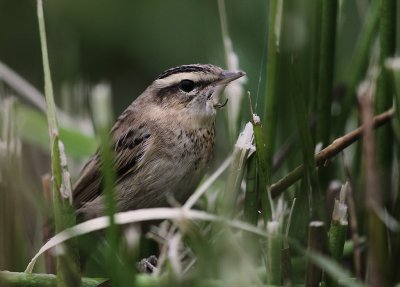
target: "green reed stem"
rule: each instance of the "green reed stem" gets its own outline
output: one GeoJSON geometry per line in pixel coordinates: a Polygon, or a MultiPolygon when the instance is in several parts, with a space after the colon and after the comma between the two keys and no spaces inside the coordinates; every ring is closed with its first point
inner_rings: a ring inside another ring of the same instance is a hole
{"type": "Polygon", "coordinates": [[[373,0],[370,5],[367,15],[365,19],[358,38],[356,46],[353,52],[352,58],[347,69],[348,72],[345,79],[345,93],[343,97],[343,103],[341,107],[340,115],[338,116],[335,131],[335,135],[337,136],[343,133],[347,119],[348,119],[352,108],[356,107],[356,91],[359,84],[365,75],[370,57],[370,53],[374,42],[376,38],[379,25],[379,0],[373,0]]]}
{"type": "MultiPolygon", "coordinates": [[[[393,127],[395,132],[396,138],[397,159],[400,164],[400,105],[400,58],[396,58],[386,62],[386,68],[390,70],[393,75],[393,87],[394,87],[396,115],[395,120],[393,123],[393,127]]],[[[392,215],[396,218],[400,218],[400,198],[398,195],[392,205],[392,215]]],[[[399,246],[400,249],[400,243],[399,246]]]]}
{"type": "Polygon", "coordinates": [[[293,71],[292,76],[294,82],[291,86],[293,90],[290,92],[295,112],[296,120],[301,140],[305,170],[304,177],[306,183],[305,185],[308,190],[308,193],[311,211],[310,217],[314,219],[322,219],[324,211],[322,200],[318,186],[318,179],[316,170],[316,166],[314,154],[314,148],[309,127],[309,120],[305,101],[305,97],[302,88],[298,79],[298,71],[296,62],[294,62],[291,70],[293,71]]]}
{"type": "Polygon", "coordinates": [[[257,170],[257,159],[256,155],[252,155],[248,160],[247,168],[246,185],[245,203],[244,208],[244,217],[247,222],[256,226],[258,218],[258,209],[259,197],[258,193],[257,170]]]}
{"type": "MultiPolygon", "coordinates": [[[[340,200],[335,199],[331,222],[330,227],[328,233],[328,245],[331,257],[334,260],[339,264],[341,263],[343,257],[343,253],[347,230],[348,229],[347,214],[347,206],[345,203],[346,194],[349,188],[349,184],[347,181],[342,187],[340,194],[340,200]]],[[[326,283],[328,287],[335,287],[339,285],[339,281],[329,276],[326,276],[326,283]]]]}
{"type": "Polygon", "coordinates": [[[276,135],[277,117],[277,102],[279,95],[278,88],[279,76],[279,64],[280,42],[281,24],[283,0],[269,0],[268,21],[267,57],[266,76],[266,85],[264,114],[265,122],[263,129],[263,133],[265,136],[265,157],[266,185],[269,186],[270,180],[276,135]]]}
{"type": "MultiPolygon", "coordinates": [[[[316,253],[323,254],[326,244],[326,237],[325,224],[320,221],[313,221],[309,223],[308,244],[308,250],[316,253]]],[[[309,260],[307,264],[305,285],[306,287],[319,286],[320,280],[321,282],[322,272],[321,268],[310,260],[309,260]]]]}
{"type": "Polygon", "coordinates": [[[269,188],[270,178],[270,174],[267,169],[267,155],[266,157],[267,150],[266,146],[264,142],[263,132],[261,124],[258,120],[253,118],[252,122],[253,126],[254,138],[256,149],[257,163],[259,179],[260,188],[261,194],[260,193],[263,212],[263,218],[265,224],[272,219],[274,213],[273,210],[273,204],[269,188]]]}
{"type": "Polygon", "coordinates": [[[112,107],[111,98],[111,92],[110,87],[106,84],[99,84],[93,89],[92,100],[92,107],[94,122],[98,131],[101,140],[100,153],[102,159],[102,163],[101,167],[103,176],[103,181],[102,181],[105,197],[106,214],[109,216],[110,224],[107,230],[107,234],[112,251],[115,254],[117,247],[117,231],[114,218],[117,209],[115,200],[114,191],[115,176],[113,166],[113,159],[114,155],[112,151],[112,145],[109,132],[111,126],[112,118],[111,105],[112,107]]]}
{"type": "Polygon", "coordinates": [[[267,231],[269,235],[267,242],[267,249],[266,253],[267,259],[266,265],[267,269],[267,283],[271,285],[281,285],[282,279],[282,275],[281,273],[282,269],[281,264],[282,248],[283,244],[282,237],[280,230],[279,221],[269,221],[267,224],[267,231]]]}
{"type": "Polygon", "coordinates": [[[321,142],[325,148],[329,144],[331,124],[331,109],[333,84],[335,52],[336,34],[336,22],[337,16],[338,0],[322,0],[321,41],[319,74],[319,84],[317,104],[317,119],[316,142],[321,142]]]}
{"type": "MultiPolygon", "coordinates": [[[[393,131],[391,126],[385,126],[369,138],[372,143],[365,142],[364,149],[367,176],[366,183],[367,196],[369,199],[367,202],[369,235],[368,241],[370,246],[368,254],[368,281],[369,285],[390,286],[394,285],[393,276],[390,269],[383,267],[390,262],[389,248],[387,245],[387,238],[388,232],[385,224],[377,213],[386,206],[390,204],[391,188],[391,179],[393,160],[393,131]],[[369,149],[374,148],[376,155],[368,150],[368,144],[373,145],[375,141],[376,144],[369,149]],[[374,186],[370,182],[372,176],[376,176],[374,186]],[[372,162],[377,165],[369,167],[367,162],[372,162]],[[376,156],[376,163],[373,158],[368,161],[368,157],[376,156]]],[[[394,56],[396,49],[396,0],[381,0],[380,15],[380,74],[378,80],[378,87],[375,102],[375,112],[379,112],[383,110],[387,107],[391,107],[393,102],[393,89],[391,76],[389,71],[384,68],[385,62],[388,58],[394,56]]]]}
{"type": "MultiPolygon", "coordinates": [[[[379,113],[386,109],[391,107],[393,103],[393,92],[392,79],[389,71],[384,68],[385,62],[386,60],[394,55],[396,51],[396,0],[381,0],[380,19],[380,65],[381,69],[378,81],[378,86],[374,112],[379,113]]],[[[381,190],[385,193],[382,194],[383,204],[389,200],[391,185],[391,175],[393,159],[393,134],[391,126],[385,126],[376,133],[377,170],[379,173],[380,179],[382,186],[381,190]]]]}
{"type": "MultiPolygon", "coordinates": [[[[51,162],[53,181],[53,186],[52,190],[53,196],[53,204],[55,220],[55,231],[58,233],[65,229],[74,225],[76,221],[74,212],[71,205],[72,201],[72,189],[63,145],[59,138],[57,119],[55,113],[56,109],[54,99],[51,75],[48,56],[46,34],[42,0],[37,0],[37,13],[39,25],[39,29],[44,75],[45,96],[47,105],[47,115],[51,154],[51,162]]],[[[67,244],[63,254],[57,257],[57,274],[58,286],[80,286],[81,282],[80,275],[79,255],[74,240],[67,244]]]]}
{"type": "MultiPolygon", "coordinates": [[[[248,160],[247,167],[246,183],[246,187],[244,209],[244,220],[250,224],[257,226],[258,221],[259,201],[260,203],[259,193],[259,182],[257,170],[257,158],[256,154],[252,154],[248,160]]],[[[245,233],[244,237],[245,241],[248,246],[247,250],[252,258],[258,258],[259,254],[258,247],[259,249],[258,238],[253,234],[245,233]]]]}
{"type": "Polygon", "coordinates": [[[312,26],[311,53],[311,59],[310,66],[311,74],[309,84],[309,97],[310,99],[308,105],[310,112],[314,113],[316,109],[317,98],[318,94],[319,78],[320,52],[321,44],[321,31],[322,5],[322,1],[318,0],[312,2],[313,8],[312,23],[311,28],[312,26]]]}
{"type": "Polygon", "coordinates": [[[106,84],[99,84],[94,88],[92,101],[94,121],[100,136],[101,144],[100,149],[99,149],[102,161],[101,170],[103,177],[102,181],[104,192],[104,201],[106,214],[109,218],[109,225],[106,230],[106,236],[109,247],[106,254],[106,266],[108,266],[109,276],[112,282],[117,285],[123,286],[124,282],[121,282],[120,276],[122,269],[118,261],[118,253],[119,240],[118,227],[115,223],[114,215],[117,211],[114,189],[115,181],[115,172],[113,167],[114,157],[109,131],[111,126],[112,117],[111,106],[111,88],[106,84]]]}

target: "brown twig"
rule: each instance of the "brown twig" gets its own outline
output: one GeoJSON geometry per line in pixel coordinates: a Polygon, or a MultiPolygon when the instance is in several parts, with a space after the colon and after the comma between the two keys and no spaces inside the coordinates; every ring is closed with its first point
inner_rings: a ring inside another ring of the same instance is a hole
{"type": "MultiPolygon", "coordinates": [[[[364,132],[364,126],[357,127],[358,128],[335,140],[328,146],[315,155],[315,161],[317,166],[320,166],[324,164],[331,158],[338,154],[341,151],[362,137],[364,132]]],[[[303,176],[304,170],[304,165],[300,165],[291,172],[286,176],[275,183],[271,185],[270,189],[272,197],[276,197],[280,194],[287,188],[293,184],[303,176]]],[[[388,122],[392,118],[394,114],[394,109],[392,108],[383,113],[378,115],[373,118],[373,127],[377,128],[388,122]]]]}

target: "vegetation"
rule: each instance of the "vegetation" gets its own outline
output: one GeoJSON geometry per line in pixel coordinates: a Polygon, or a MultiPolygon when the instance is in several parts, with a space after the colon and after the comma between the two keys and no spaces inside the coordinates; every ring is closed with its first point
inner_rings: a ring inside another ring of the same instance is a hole
{"type": "MultiPolygon", "coordinates": [[[[41,48],[44,89],[44,96],[16,72],[0,62],[0,271],[0,286],[351,286],[397,286],[400,282],[399,264],[400,240],[400,124],[399,120],[400,60],[395,58],[400,43],[397,31],[398,13],[397,0],[345,1],[326,0],[318,1],[272,0],[254,2],[253,6],[244,1],[186,2],[176,0],[166,4],[94,1],[65,3],[61,1],[43,3],[37,0],[37,7],[29,3],[20,4],[37,10],[38,29],[32,30],[41,48]],[[112,167],[108,133],[113,113],[117,114],[133,99],[117,101],[110,96],[119,90],[124,95],[123,71],[134,61],[122,61],[119,69],[104,63],[91,64],[80,59],[80,53],[89,47],[89,60],[100,50],[103,58],[107,47],[120,47],[109,54],[147,55],[136,71],[132,84],[146,86],[147,70],[167,68],[179,61],[212,61],[211,42],[191,33],[175,41],[161,37],[163,27],[153,28],[160,23],[179,33],[202,31],[214,40],[216,34],[222,34],[214,64],[247,71],[248,81],[225,91],[230,103],[218,118],[218,146],[213,166],[191,198],[182,206],[115,213],[112,167]],[[71,186],[81,167],[101,142],[107,215],[77,224],[71,205],[71,186]],[[124,25],[137,29],[131,22],[124,22],[131,13],[137,15],[137,23],[153,20],[147,28],[158,35],[157,51],[146,35],[131,42],[124,25]],[[206,51],[189,43],[197,37],[208,45],[206,51]],[[194,17],[182,16],[189,24],[178,22],[177,7],[194,17]],[[142,232],[139,227],[146,221],[156,222],[148,232],[142,232]],[[61,14],[68,19],[64,27],[56,20],[61,14]],[[250,41],[262,25],[262,37],[250,41]],[[79,27],[79,40],[73,38],[73,27],[79,27]],[[163,58],[157,67],[150,54],[163,58]],[[68,53],[70,62],[60,53],[56,47],[68,53]],[[152,12],[144,15],[135,14],[140,9],[152,12]],[[93,11],[92,18],[79,13],[93,11]],[[150,255],[157,255],[158,261],[154,262],[150,255]],[[100,82],[98,78],[106,78],[110,82],[100,82]],[[203,24],[206,14],[211,19],[203,24]],[[148,275],[138,270],[152,271],[148,275]]],[[[4,41],[0,46],[0,57],[13,61],[4,41]]]]}

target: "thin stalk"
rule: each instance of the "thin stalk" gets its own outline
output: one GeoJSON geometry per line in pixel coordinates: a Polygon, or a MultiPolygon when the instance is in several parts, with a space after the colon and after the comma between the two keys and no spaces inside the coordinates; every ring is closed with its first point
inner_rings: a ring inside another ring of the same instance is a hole
{"type": "MultiPolygon", "coordinates": [[[[388,268],[382,268],[389,260],[388,248],[386,240],[387,232],[385,225],[379,219],[376,214],[377,210],[390,204],[391,200],[391,177],[393,170],[393,129],[389,126],[387,126],[376,132],[375,138],[376,142],[376,166],[374,171],[378,173],[377,186],[377,190],[371,191],[372,187],[368,186],[367,190],[369,197],[375,199],[373,204],[367,201],[367,207],[369,207],[369,220],[368,222],[369,230],[375,230],[369,233],[369,239],[372,247],[368,254],[368,263],[370,274],[368,281],[371,284],[377,284],[381,286],[386,286],[393,285],[393,275],[388,268]]],[[[397,0],[381,0],[380,19],[380,74],[378,80],[378,87],[377,96],[375,100],[375,112],[378,113],[384,110],[388,107],[392,106],[394,91],[392,83],[392,78],[389,70],[385,68],[385,61],[389,58],[394,56],[396,51],[396,43],[397,35],[396,31],[397,19],[397,0]]],[[[394,262],[388,263],[392,265],[394,262]]]]}
{"type": "MultiPolygon", "coordinates": [[[[278,231],[274,229],[271,221],[275,218],[274,205],[269,188],[270,178],[271,174],[267,169],[268,167],[266,154],[267,150],[264,139],[260,118],[251,111],[252,115],[252,122],[256,149],[257,165],[259,176],[259,181],[260,185],[262,210],[264,224],[267,229],[268,230],[272,228],[271,232],[275,234],[267,241],[266,268],[268,283],[274,282],[278,280],[277,276],[281,277],[279,268],[279,275],[276,272],[278,267],[272,265],[276,264],[280,266],[280,258],[276,252],[272,252],[270,249],[277,245],[277,240],[281,240],[278,238],[272,238],[279,235],[278,231]],[[279,260],[274,262],[274,258],[279,260]],[[275,263],[279,261],[279,264],[275,263]]],[[[280,257],[281,248],[279,250],[279,255],[280,257]]],[[[277,223],[274,220],[273,223],[277,223]]]]}
{"type": "MultiPolygon", "coordinates": [[[[245,198],[244,207],[244,220],[250,224],[257,226],[258,221],[259,199],[259,187],[257,169],[257,156],[254,154],[249,157],[247,165],[246,186],[245,198]]],[[[252,258],[259,258],[259,251],[258,238],[254,234],[246,233],[245,232],[244,237],[245,241],[249,254],[252,258]]]]}
{"type": "Polygon", "coordinates": [[[373,0],[368,8],[368,12],[358,38],[357,43],[347,70],[348,72],[345,81],[345,93],[343,97],[343,102],[339,116],[337,117],[337,121],[335,131],[336,136],[342,134],[344,130],[346,122],[352,109],[355,105],[356,99],[356,92],[358,85],[364,77],[367,68],[371,53],[370,54],[379,26],[379,0],[373,0]]]}
{"type": "MultiPolygon", "coordinates": [[[[260,186],[258,170],[257,171],[258,158],[257,154],[254,154],[249,157],[247,166],[246,185],[245,201],[244,210],[244,220],[251,224],[257,226],[258,220],[258,214],[260,198],[260,186]]],[[[248,245],[247,249],[252,258],[258,258],[258,240],[253,234],[247,233],[245,235],[245,241],[248,245]]],[[[251,98],[250,93],[248,93],[249,104],[252,117],[254,117],[253,112],[251,98]]],[[[254,140],[254,125],[252,122],[253,128],[253,142],[254,140]]]]}
{"type": "MultiPolygon", "coordinates": [[[[309,251],[321,254],[324,253],[325,246],[326,242],[326,237],[325,224],[320,221],[313,221],[309,223],[308,246],[309,251]]],[[[318,287],[320,283],[322,275],[322,269],[316,265],[309,260],[307,264],[306,272],[306,276],[305,287],[318,287]]]]}
{"type": "Polygon", "coordinates": [[[109,133],[112,119],[111,106],[111,92],[110,87],[106,84],[99,84],[92,90],[92,107],[94,122],[95,124],[101,139],[100,154],[102,158],[102,165],[101,165],[103,177],[102,185],[103,184],[105,199],[106,213],[110,218],[110,224],[108,229],[109,243],[116,253],[116,246],[115,246],[117,239],[117,232],[114,217],[115,212],[116,214],[116,205],[114,191],[115,176],[113,166],[113,159],[112,146],[109,133]]]}
{"type": "Polygon", "coordinates": [[[277,221],[271,221],[267,223],[267,231],[269,235],[267,242],[267,249],[266,253],[267,259],[267,283],[271,285],[281,285],[282,278],[281,273],[281,269],[282,237],[280,233],[279,222],[277,221]]]}
{"type": "Polygon", "coordinates": [[[312,22],[311,27],[312,25],[311,53],[311,64],[310,62],[311,70],[311,75],[309,85],[309,94],[310,98],[309,105],[309,112],[314,113],[316,109],[317,97],[319,82],[319,73],[320,57],[321,29],[322,5],[322,1],[318,0],[312,1],[313,9],[312,22]]]}
{"type": "Polygon", "coordinates": [[[112,115],[111,114],[111,88],[106,84],[99,84],[93,89],[92,100],[94,122],[98,131],[101,140],[100,153],[102,161],[101,169],[103,177],[102,183],[104,190],[104,203],[106,208],[106,212],[110,223],[106,230],[106,236],[109,247],[106,254],[107,255],[106,259],[109,272],[109,276],[113,284],[123,286],[124,282],[120,282],[121,278],[120,275],[122,271],[117,258],[119,242],[118,227],[115,223],[114,215],[117,210],[114,191],[115,177],[115,172],[113,168],[114,156],[109,132],[111,124],[112,115]]]}
{"type": "Polygon", "coordinates": [[[0,270],[9,269],[20,269],[26,260],[30,249],[27,240],[31,234],[24,223],[24,213],[20,213],[26,206],[24,200],[28,195],[29,190],[24,190],[27,186],[22,184],[24,180],[22,175],[23,161],[24,157],[22,151],[21,141],[17,136],[15,131],[19,124],[18,120],[15,116],[15,108],[16,99],[12,97],[0,100],[0,199],[0,235],[0,266],[0,270]]]}
{"type": "MultiPolygon", "coordinates": [[[[393,124],[394,129],[396,136],[396,143],[395,145],[397,153],[397,161],[399,167],[400,161],[400,58],[396,58],[386,62],[386,66],[393,74],[393,85],[395,88],[395,96],[396,116],[396,120],[393,124]]],[[[390,235],[392,250],[392,262],[393,266],[400,266],[400,258],[393,254],[399,254],[400,250],[400,236],[399,232],[392,232],[390,235]]],[[[392,204],[389,209],[391,213],[394,218],[400,218],[400,198],[398,190],[397,192],[397,196],[393,195],[392,200],[392,204]]],[[[397,272],[394,279],[396,282],[400,282],[400,276],[399,272],[397,272]]],[[[400,188],[400,176],[398,182],[398,188],[400,188]]]]}
{"type": "Polygon", "coordinates": [[[244,215],[245,221],[253,225],[257,225],[258,217],[258,207],[259,197],[258,193],[257,170],[257,160],[256,155],[252,155],[248,160],[247,168],[246,185],[245,201],[244,210],[244,215]]]}
{"type": "Polygon", "coordinates": [[[273,204],[272,199],[270,195],[269,187],[268,183],[270,182],[270,174],[267,169],[268,164],[266,163],[267,159],[266,155],[267,149],[264,143],[264,139],[263,134],[261,123],[257,116],[253,115],[252,124],[253,124],[254,138],[256,149],[257,163],[259,178],[260,187],[261,195],[260,193],[262,206],[264,225],[272,219],[274,213],[273,208],[273,204]]]}
{"type": "Polygon", "coordinates": [[[332,89],[333,90],[334,63],[335,57],[336,29],[336,24],[338,5],[338,0],[322,0],[321,41],[319,74],[319,82],[317,106],[317,119],[316,142],[321,142],[325,148],[328,144],[330,139],[331,119],[332,89]]]}
{"type": "Polygon", "coordinates": [[[58,126],[55,112],[56,108],[54,100],[54,96],[52,83],[48,56],[47,45],[46,33],[45,28],[45,23],[43,9],[43,4],[41,0],[37,0],[37,13],[39,25],[40,40],[41,44],[42,54],[43,67],[44,71],[44,84],[45,94],[47,109],[46,108],[47,114],[48,124],[51,144],[56,140],[52,136],[52,131],[58,132],[58,126]]]}
{"type": "Polygon", "coordinates": [[[290,247],[286,246],[287,247],[283,247],[281,255],[281,265],[282,271],[281,269],[283,285],[284,286],[286,287],[293,286],[293,281],[292,277],[293,277],[292,265],[291,260],[292,260],[290,247]]]}
{"type": "MultiPolygon", "coordinates": [[[[342,260],[343,254],[344,244],[346,239],[346,235],[348,227],[347,216],[347,207],[345,203],[346,194],[349,187],[349,183],[347,182],[342,188],[340,194],[340,200],[335,200],[331,223],[330,228],[328,234],[328,241],[331,258],[340,264],[342,260]]],[[[335,287],[339,284],[337,280],[328,276],[326,279],[326,283],[328,287],[331,286],[335,287]]]]}
{"type": "Polygon", "coordinates": [[[277,100],[279,96],[278,86],[279,78],[278,79],[279,71],[280,35],[281,31],[281,24],[283,0],[269,0],[268,23],[267,55],[266,80],[265,105],[264,110],[265,124],[263,128],[263,133],[265,136],[265,160],[266,182],[265,186],[269,186],[271,177],[273,158],[275,146],[277,119],[277,100]]]}
{"type": "Polygon", "coordinates": [[[292,67],[294,84],[290,85],[295,89],[290,92],[294,107],[295,107],[296,122],[297,122],[301,140],[304,164],[305,168],[304,179],[306,183],[305,186],[308,190],[308,194],[310,205],[310,218],[322,220],[324,218],[323,214],[324,208],[323,209],[322,198],[318,186],[318,181],[314,154],[314,150],[309,125],[309,120],[306,106],[304,94],[298,80],[298,71],[296,63],[294,62],[292,67]]]}
{"type": "MultiPolygon", "coordinates": [[[[356,278],[361,279],[362,278],[361,251],[359,247],[361,239],[360,240],[359,232],[356,206],[353,193],[352,188],[349,183],[346,193],[346,203],[348,207],[349,219],[350,225],[351,241],[356,248],[354,248],[354,252],[352,252],[353,256],[353,262],[356,278]]],[[[346,174],[347,182],[351,182],[350,170],[348,165],[345,159],[344,152],[342,158],[343,159],[343,163],[345,174],[346,174]]]]}
{"type": "MultiPolygon", "coordinates": [[[[43,195],[44,201],[46,205],[51,206],[52,202],[51,185],[51,179],[49,174],[45,174],[47,175],[42,176],[42,185],[43,195]]],[[[50,274],[54,274],[56,273],[56,269],[54,257],[53,257],[49,251],[44,254],[45,268],[46,273],[50,274]]],[[[43,236],[43,244],[45,244],[52,236],[52,230],[53,226],[48,223],[43,226],[43,232],[42,230],[43,236]]],[[[49,218],[51,217],[46,217],[49,218]]]]}
{"type": "MultiPolygon", "coordinates": [[[[393,103],[393,88],[391,84],[391,76],[389,71],[384,68],[385,61],[394,55],[396,50],[396,6],[397,0],[381,0],[380,19],[380,65],[381,69],[378,81],[378,88],[375,103],[375,112],[379,113],[391,107],[393,103]]],[[[376,142],[377,168],[382,186],[381,190],[385,192],[383,196],[383,204],[389,201],[391,186],[391,180],[393,157],[393,134],[390,126],[387,126],[376,132],[376,142]]]]}
{"type": "MultiPolygon", "coordinates": [[[[58,233],[65,229],[74,225],[76,221],[73,209],[71,205],[72,201],[72,191],[66,159],[64,151],[64,146],[59,138],[57,120],[55,112],[56,108],[54,101],[53,90],[47,48],[47,44],[42,0],[37,0],[37,13],[39,25],[40,40],[41,44],[44,75],[45,93],[47,108],[47,114],[50,142],[53,185],[52,191],[53,195],[53,205],[55,220],[55,231],[58,233]]],[[[66,244],[67,247],[65,252],[57,257],[57,274],[58,286],[80,286],[81,282],[80,276],[79,255],[74,240],[66,244]]]]}
{"type": "MultiPolygon", "coordinates": [[[[347,230],[348,225],[343,225],[336,222],[332,222],[331,225],[328,236],[329,236],[329,242],[330,250],[332,258],[338,262],[340,265],[343,255],[343,249],[345,241],[347,230]]],[[[329,286],[336,287],[334,286],[339,286],[339,282],[333,278],[327,277],[326,280],[326,286],[331,287],[329,286]]]]}
{"type": "Polygon", "coordinates": [[[281,262],[282,270],[282,276],[283,286],[288,287],[293,286],[293,273],[291,249],[289,243],[288,244],[289,233],[292,222],[292,218],[296,204],[296,198],[294,198],[290,210],[289,215],[286,221],[285,231],[284,238],[282,246],[281,262]]]}
{"type": "Polygon", "coordinates": [[[391,71],[395,97],[395,101],[396,115],[395,120],[393,124],[395,134],[397,142],[397,144],[400,144],[400,58],[392,58],[394,59],[389,59],[386,61],[385,68],[389,69],[391,71]]]}
{"type": "Polygon", "coordinates": [[[363,145],[363,153],[365,174],[366,200],[366,211],[368,226],[368,241],[367,270],[367,281],[369,286],[393,286],[389,283],[388,268],[383,267],[388,263],[386,240],[386,232],[384,224],[379,217],[377,213],[382,209],[382,200],[381,187],[377,173],[377,169],[375,154],[375,139],[373,131],[373,111],[372,92],[375,83],[371,82],[365,90],[361,91],[360,96],[360,100],[362,116],[362,120],[365,126],[363,145]]]}

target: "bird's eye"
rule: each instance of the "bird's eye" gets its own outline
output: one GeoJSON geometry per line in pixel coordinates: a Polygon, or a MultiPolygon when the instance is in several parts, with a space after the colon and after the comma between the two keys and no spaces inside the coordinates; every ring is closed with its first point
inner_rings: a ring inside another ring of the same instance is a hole
{"type": "Polygon", "coordinates": [[[193,81],[186,79],[185,79],[180,82],[179,87],[182,91],[187,92],[189,92],[193,90],[195,85],[193,81]]]}

